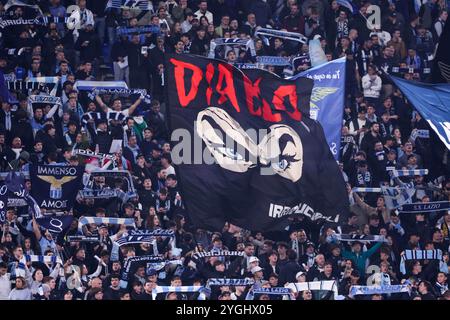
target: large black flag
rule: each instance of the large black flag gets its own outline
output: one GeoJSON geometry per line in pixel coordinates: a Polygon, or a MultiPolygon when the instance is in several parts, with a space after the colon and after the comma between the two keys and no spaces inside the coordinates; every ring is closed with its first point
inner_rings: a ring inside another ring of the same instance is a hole
{"type": "Polygon", "coordinates": [[[30,176],[32,184],[32,193],[39,207],[54,211],[66,211],[71,209],[76,196],[81,185],[82,177],[85,168],[81,166],[47,165],[36,165],[34,166],[30,166],[30,176]]]}
{"type": "Polygon", "coordinates": [[[336,222],[345,218],[348,208],[348,199],[343,178],[326,142],[322,128],[319,123],[306,117],[313,83],[311,79],[301,78],[293,81],[283,80],[268,72],[253,69],[246,74],[226,63],[193,55],[170,55],[166,62],[166,72],[168,107],[168,116],[172,133],[172,157],[177,167],[181,189],[189,215],[195,225],[204,228],[219,230],[228,222],[250,230],[276,230],[287,226],[287,218],[294,214],[303,214],[314,220],[322,218],[336,222]],[[197,150],[205,150],[203,157],[197,150]]]}

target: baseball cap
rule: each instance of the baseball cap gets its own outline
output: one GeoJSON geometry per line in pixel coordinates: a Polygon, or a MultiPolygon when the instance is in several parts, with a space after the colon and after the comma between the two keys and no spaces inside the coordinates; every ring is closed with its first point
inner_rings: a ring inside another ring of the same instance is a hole
{"type": "Polygon", "coordinates": [[[253,256],[249,258],[249,263],[252,263],[258,261],[259,263],[260,260],[255,256],[253,256]]]}
{"type": "Polygon", "coordinates": [[[300,272],[297,273],[295,277],[296,279],[300,277],[301,276],[305,275],[306,276],[305,272],[300,271],[300,272]]]}
{"type": "Polygon", "coordinates": [[[251,271],[252,274],[256,274],[255,273],[263,270],[261,267],[257,266],[256,266],[252,268],[251,271]]]}

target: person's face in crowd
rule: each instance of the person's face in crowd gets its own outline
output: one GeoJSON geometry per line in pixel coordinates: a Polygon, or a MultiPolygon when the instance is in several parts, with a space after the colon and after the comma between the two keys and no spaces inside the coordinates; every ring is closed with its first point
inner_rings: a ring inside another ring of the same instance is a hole
{"type": "Polygon", "coordinates": [[[410,157],[408,160],[408,164],[412,166],[416,165],[417,163],[417,158],[414,156],[410,157]]]}
{"type": "Polygon", "coordinates": [[[182,281],[178,278],[176,278],[171,281],[171,286],[177,286],[175,287],[182,286],[182,281]]]}
{"type": "Polygon", "coordinates": [[[17,277],[19,278],[16,278],[16,289],[23,289],[25,287],[25,283],[23,279],[21,277],[17,277]]]}
{"type": "MultiPolygon", "coordinates": [[[[437,276],[437,282],[442,285],[443,283],[444,285],[447,281],[447,277],[444,272],[439,272],[437,276]]],[[[1,275],[1,271],[0,273],[1,275]]]]}
{"type": "Polygon", "coordinates": [[[382,116],[382,120],[384,123],[388,123],[389,121],[389,115],[386,113],[385,112],[382,116]]]}
{"type": "Polygon", "coordinates": [[[377,151],[381,151],[383,150],[383,146],[381,142],[378,142],[374,144],[375,151],[379,152],[377,151]]]}
{"type": "Polygon", "coordinates": [[[25,238],[24,245],[25,249],[30,249],[31,247],[31,241],[28,237],[26,240],[25,238]]]}
{"type": "Polygon", "coordinates": [[[56,282],[55,279],[51,278],[53,279],[51,279],[47,282],[47,286],[48,284],[50,288],[52,290],[54,290],[56,286],[56,282]]]}
{"type": "Polygon", "coordinates": [[[133,291],[138,294],[142,293],[143,288],[141,284],[137,284],[133,286],[133,291]]]}
{"type": "Polygon", "coordinates": [[[42,151],[42,142],[36,142],[36,144],[34,146],[34,151],[39,153],[40,152],[42,151]]]}
{"type": "Polygon", "coordinates": [[[154,226],[158,226],[160,225],[160,221],[157,215],[155,214],[153,218],[153,220],[154,226]]]}
{"type": "Polygon", "coordinates": [[[168,294],[166,298],[166,300],[170,300],[170,301],[174,300],[178,300],[177,294],[174,292],[172,292],[168,294]]]}
{"type": "Polygon", "coordinates": [[[94,295],[96,301],[97,300],[103,300],[103,295],[104,295],[103,291],[99,291],[94,295]]]}
{"type": "Polygon", "coordinates": [[[436,243],[438,243],[443,241],[443,236],[441,230],[437,229],[439,230],[435,230],[432,237],[432,241],[436,243]]]}
{"type": "Polygon", "coordinates": [[[324,271],[325,275],[330,276],[332,272],[332,265],[330,264],[325,264],[324,269],[324,271]]]}
{"type": "Polygon", "coordinates": [[[15,137],[12,142],[12,148],[20,148],[22,147],[22,143],[20,138],[19,137],[15,137]]]}
{"type": "Polygon", "coordinates": [[[95,278],[93,279],[92,279],[91,283],[91,287],[94,288],[101,288],[102,286],[102,280],[99,278],[95,278]]]}
{"type": "Polygon", "coordinates": [[[349,38],[353,40],[357,39],[358,37],[358,31],[355,29],[351,29],[349,33],[349,38]]]}
{"type": "Polygon", "coordinates": [[[448,13],[447,11],[443,11],[440,16],[440,19],[445,22],[446,22],[446,21],[448,17],[448,13]]]}
{"type": "Polygon", "coordinates": [[[302,296],[303,300],[312,300],[312,292],[308,290],[304,290],[306,291],[302,291],[302,296]]]}
{"type": "Polygon", "coordinates": [[[365,224],[363,227],[363,234],[368,235],[370,234],[370,229],[369,225],[365,224]]]}
{"type": "Polygon", "coordinates": [[[84,260],[86,255],[85,254],[85,250],[81,249],[82,250],[78,250],[76,254],[76,258],[79,260],[83,261],[84,260]]]}
{"type": "Polygon", "coordinates": [[[238,21],[234,19],[235,20],[231,20],[230,24],[230,28],[234,30],[237,30],[239,26],[239,25],[238,21]]]}
{"type": "Polygon", "coordinates": [[[252,25],[254,25],[256,23],[256,19],[254,14],[249,14],[247,17],[247,21],[252,25]]]}
{"type": "Polygon", "coordinates": [[[342,10],[339,14],[339,17],[338,17],[340,21],[343,21],[347,19],[347,14],[343,11],[342,10]]]}
{"type": "Polygon", "coordinates": [[[244,251],[247,256],[253,256],[255,251],[255,249],[253,245],[248,245],[247,247],[246,245],[244,251]]]}
{"type": "Polygon", "coordinates": [[[352,248],[355,253],[360,253],[362,248],[360,243],[356,243],[354,244],[353,244],[352,248]]]}
{"type": "Polygon", "coordinates": [[[227,57],[227,61],[230,63],[234,63],[236,60],[236,56],[235,52],[231,50],[231,51],[228,52],[227,57]]]}
{"type": "Polygon", "coordinates": [[[14,256],[17,260],[20,260],[23,256],[23,249],[21,247],[17,247],[13,252],[14,256]]]}
{"type": "Polygon", "coordinates": [[[145,179],[143,185],[145,190],[151,190],[152,184],[151,179],[145,179]]]}
{"type": "Polygon", "coordinates": [[[421,266],[420,262],[417,262],[413,265],[412,272],[415,276],[416,275],[420,274],[422,271],[422,264],[421,266]]]}
{"type": "Polygon", "coordinates": [[[201,1],[199,5],[199,10],[203,13],[205,13],[207,10],[207,1],[201,1]]]}
{"type": "MultiPolygon", "coordinates": [[[[450,214],[447,213],[444,217],[444,221],[448,224],[450,223],[450,214]]],[[[448,189],[449,191],[450,189],[450,185],[448,189]]]]}
{"type": "Polygon", "coordinates": [[[349,39],[347,38],[342,38],[340,41],[342,47],[344,48],[348,48],[350,44],[349,39]]]}
{"type": "Polygon", "coordinates": [[[294,16],[295,15],[299,13],[299,8],[297,4],[293,4],[295,5],[291,5],[290,10],[290,14],[294,16]]]}
{"type": "Polygon", "coordinates": [[[73,299],[73,295],[71,291],[67,291],[64,295],[63,299],[66,300],[71,300],[73,299]]]}
{"type": "Polygon", "coordinates": [[[315,261],[318,266],[323,267],[324,267],[325,262],[325,258],[323,254],[319,254],[315,257],[315,261]]]}
{"type": "Polygon", "coordinates": [[[371,129],[373,133],[374,133],[378,134],[379,132],[379,125],[380,124],[376,123],[374,124],[373,124],[371,129]]]}
{"type": "Polygon", "coordinates": [[[183,41],[180,40],[176,43],[175,48],[175,52],[179,54],[181,54],[182,53],[184,49],[184,45],[183,41]]]}
{"type": "Polygon", "coordinates": [[[144,130],[144,139],[147,141],[151,141],[151,140],[153,136],[152,131],[150,130],[144,130]]]}
{"type": "Polygon", "coordinates": [[[418,291],[422,294],[426,294],[428,293],[428,289],[425,283],[424,282],[420,282],[418,287],[418,291]]]}
{"type": "Polygon", "coordinates": [[[151,293],[153,289],[154,283],[150,282],[146,282],[144,286],[144,290],[147,294],[151,294],[151,293]]]}
{"type": "Polygon", "coordinates": [[[379,45],[379,37],[375,35],[371,37],[372,46],[373,45],[379,45]]]}
{"type": "Polygon", "coordinates": [[[269,262],[272,264],[276,264],[278,260],[278,256],[274,253],[275,254],[271,254],[269,257],[269,262]]]}
{"type": "Polygon", "coordinates": [[[138,45],[140,42],[140,36],[138,35],[133,35],[131,39],[131,41],[134,45],[138,45]]]}
{"type": "Polygon", "coordinates": [[[385,273],[387,273],[389,270],[389,264],[385,262],[382,262],[380,265],[380,272],[385,273]]]}
{"type": "Polygon", "coordinates": [[[372,294],[371,300],[383,300],[383,299],[382,295],[378,294],[374,294],[373,296],[372,294]]]}
{"type": "Polygon", "coordinates": [[[358,217],[355,215],[351,216],[349,219],[349,223],[347,224],[352,225],[356,225],[358,222],[358,217]]]}
{"type": "Polygon", "coordinates": [[[281,39],[277,38],[274,40],[274,45],[275,49],[277,49],[281,47],[283,43],[281,39]]]}
{"type": "Polygon", "coordinates": [[[42,270],[38,269],[38,271],[37,269],[34,277],[35,281],[41,282],[44,276],[42,270]]]}

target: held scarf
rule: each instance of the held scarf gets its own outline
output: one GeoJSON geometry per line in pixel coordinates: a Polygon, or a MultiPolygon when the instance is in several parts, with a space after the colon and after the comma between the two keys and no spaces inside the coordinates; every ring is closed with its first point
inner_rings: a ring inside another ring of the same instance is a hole
{"type": "Polygon", "coordinates": [[[142,26],[140,27],[132,27],[134,28],[126,27],[117,27],[116,32],[117,36],[136,34],[147,34],[145,33],[160,34],[161,30],[159,26],[142,26]]]}
{"type": "Polygon", "coordinates": [[[144,89],[109,89],[103,88],[99,89],[95,89],[87,95],[92,100],[94,100],[96,95],[103,94],[112,94],[120,96],[127,96],[135,94],[139,94],[143,98],[146,103],[151,103],[151,95],[147,93],[148,92],[144,89]]]}
{"type": "Polygon", "coordinates": [[[263,288],[253,289],[249,291],[247,295],[245,300],[254,300],[254,296],[257,294],[278,295],[289,295],[290,299],[293,300],[292,291],[290,288],[286,287],[273,287],[269,288],[263,288]]]}
{"type": "Polygon", "coordinates": [[[53,106],[57,104],[60,108],[62,106],[62,102],[60,97],[57,97],[49,95],[30,95],[27,100],[27,110],[30,115],[34,115],[34,110],[33,106],[36,104],[48,104],[53,106]]]}
{"type": "Polygon", "coordinates": [[[54,264],[58,263],[62,265],[64,264],[59,256],[54,256],[34,255],[23,255],[22,259],[20,260],[18,264],[18,268],[22,269],[26,269],[25,268],[26,263],[31,262],[50,263],[54,264]]]}
{"type": "Polygon", "coordinates": [[[80,91],[92,91],[95,89],[128,89],[128,87],[125,81],[95,81],[79,80],[75,82],[74,89],[80,91]]]}
{"type": "Polygon", "coordinates": [[[337,297],[338,293],[338,288],[337,284],[335,280],[326,280],[324,281],[317,281],[298,283],[289,283],[286,287],[291,289],[292,292],[299,292],[308,290],[311,291],[317,291],[321,290],[326,291],[333,291],[334,293],[334,297],[337,297]]]}
{"type": "Polygon", "coordinates": [[[301,34],[300,33],[290,32],[266,28],[256,27],[255,37],[260,37],[268,47],[270,44],[268,37],[274,37],[293,41],[298,42],[303,44],[308,42],[308,38],[301,34]]]}
{"type": "Polygon", "coordinates": [[[90,112],[84,113],[81,119],[81,121],[83,125],[87,125],[89,120],[95,120],[97,121],[103,119],[110,120],[114,120],[123,122],[124,121],[126,117],[123,113],[114,111],[108,113],[107,114],[99,112],[90,112]]]}
{"type": "Polygon", "coordinates": [[[215,58],[215,50],[217,46],[246,46],[247,50],[250,49],[251,54],[253,57],[256,56],[255,46],[254,45],[254,41],[251,39],[244,39],[222,38],[215,38],[217,39],[212,39],[210,43],[210,49],[208,57],[211,58],[215,58]]]}
{"type": "Polygon", "coordinates": [[[152,3],[147,0],[109,0],[106,6],[106,9],[110,8],[127,9],[135,9],[146,11],[152,11],[153,13],[153,7],[152,3]]]}
{"type": "Polygon", "coordinates": [[[404,183],[402,186],[390,187],[382,185],[381,188],[387,209],[396,209],[401,206],[405,204],[410,203],[414,194],[416,190],[413,183],[404,183]]]}
{"type": "Polygon", "coordinates": [[[405,169],[401,170],[391,170],[392,177],[401,177],[414,176],[418,175],[419,176],[423,176],[428,174],[428,169],[420,169],[410,170],[405,169]]]}
{"type": "Polygon", "coordinates": [[[7,81],[7,85],[8,89],[12,91],[15,90],[20,91],[37,90],[41,91],[46,92],[51,95],[55,96],[59,81],[58,77],[38,77],[32,78],[26,81],[19,80],[11,81],[7,81]]]}
{"type": "Polygon", "coordinates": [[[125,260],[121,279],[121,286],[122,288],[126,288],[128,281],[128,275],[130,271],[133,264],[141,262],[158,262],[163,261],[163,256],[161,255],[145,255],[143,256],[139,256],[129,257],[125,260]]]}
{"type": "Polygon", "coordinates": [[[410,204],[406,204],[400,207],[399,210],[403,213],[426,213],[440,211],[447,211],[450,207],[450,201],[436,201],[438,202],[434,202],[422,203],[421,202],[410,204]]]}
{"type": "MultiPolygon", "coordinates": [[[[205,289],[204,288],[203,286],[158,286],[153,289],[152,294],[153,300],[156,300],[157,295],[161,293],[167,293],[171,292],[182,293],[194,292],[198,292],[203,293],[201,292],[205,289]]],[[[204,294],[200,294],[200,295],[197,300],[205,300],[205,298],[204,294]]]]}
{"type": "Polygon", "coordinates": [[[400,270],[402,274],[406,274],[406,269],[405,262],[408,260],[442,260],[442,250],[438,249],[433,249],[435,250],[405,250],[403,254],[401,256],[400,266],[400,270]]]}
{"type": "Polygon", "coordinates": [[[364,242],[385,242],[387,241],[385,237],[381,235],[366,235],[346,234],[334,234],[330,237],[333,239],[346,242],[357,242],[355,241],[364,242]]]}
{"type": "Polygon", "coordinates": [[[79,220],[78,225],[78,231],[83,234],[82,228],[84,225],[89,224],[96,224],[98,225],[103,224],[116,224],[129,226],[135,228],[136,228],[135,222],[134,219],[130,218],[119,218],[99,217],[84,217],[79,220]]]}
{"type": "Polygon", "coordinates": [[[380,193],[382,192],[381,188],[377,188],[359,187],[354,187],[353,189],[352,187],[352,192],[356,192],[373,193],[380,193]]]}
{"type": "Polygon", "coordinates": [[[244,256],[244,252],[236,251],[231,251],[219,250],[221,251],[203,252],[197,252],[192,255],[198,258],[212,257],[231,256],[244,256]]]}
{"type": "Polygon", "coordinates": [[[291,64],[290,59],[286,57],[272,56],[257,56],[256,59],[257,63],[265,65],[278,66],[291,66],[291,64]]]}
{"type": "Polygon", "coordinates": [[[247,286],[252,285],[256,282],[254,280],[249,278],[239,279],[218,278],[209,278],[207,282],[207,287],[214,286],[247,286]]]}
{"type": "Polygon", "coordinates": [[[358,295],[366,295],[381,294],[404,293],[409,293],[411,288],[407,285],[384,285],[382,286],[352,286],[350,289],[349,295],[353,296],[358,295]]]}

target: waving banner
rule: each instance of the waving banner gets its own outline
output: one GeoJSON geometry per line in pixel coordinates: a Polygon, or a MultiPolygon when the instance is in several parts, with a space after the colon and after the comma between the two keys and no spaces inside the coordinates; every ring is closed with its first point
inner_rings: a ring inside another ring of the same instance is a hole
{"type": "Polygon", "coordinates": [[[70,210],[72,207],[76,196],[81,186],[82,176],[85,169],[81,166],[46,165],[39,165],[35,166],[30,166],[30,177],[33,185],[32,192],[35,199],[39,207],[51,210],[70,210]]]}
{"type": "Polygon", "coordinates": [[[166,73],[168,105],[168,117],[172,131],[172,159],[177,168],[184,199],[193,222],[199,227],[220,230],[226,221],[250,230],[279,230],[288,224],[288,217],[294,214],[302,214],[314,220],[323,219],[333,222],[345,217],[348,205],[344,181],[326,141],[322,128],[318,122],[308,117],[309,103],[313,81],[309,79],[284,80],[269,72],[262,70],[248,70],[244,73],[231,65],[216,60],[190,55],[169,55],[166,61],[166,73]]]}
{"type": "Polygon", "coordinates": [[[345,68],[346,58],[344,57],[307,70],[294,76],[292,79],[297,79],[300,77],[306,77],[314,80],[314,85],[311,96],[310,109],[310,117],[315,120],[319,121],[323,128],[327,142],[335,159],[338,160],[341,141],[341,131],[343,115],[345,95],[345,68]]]}

